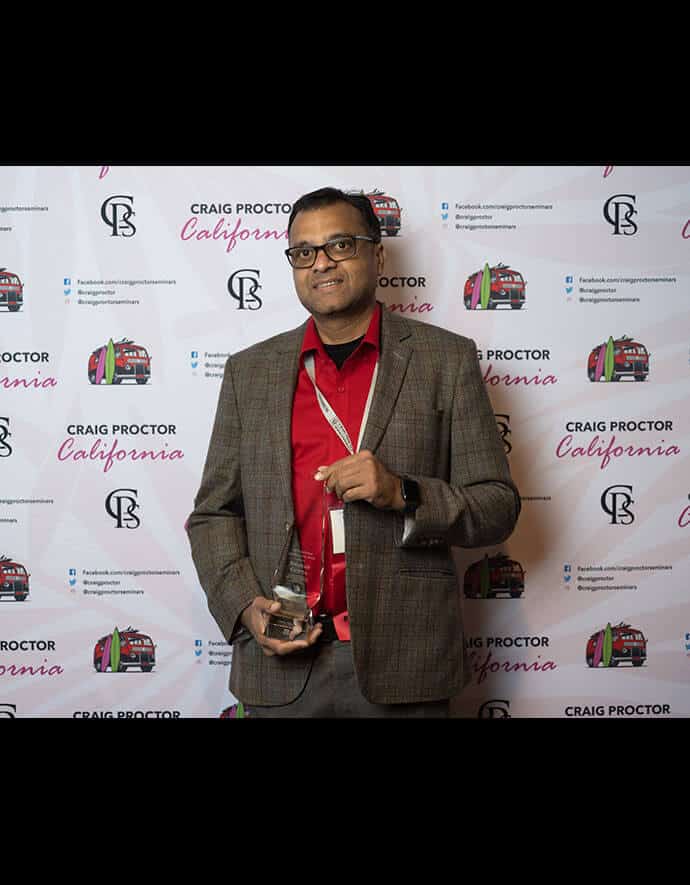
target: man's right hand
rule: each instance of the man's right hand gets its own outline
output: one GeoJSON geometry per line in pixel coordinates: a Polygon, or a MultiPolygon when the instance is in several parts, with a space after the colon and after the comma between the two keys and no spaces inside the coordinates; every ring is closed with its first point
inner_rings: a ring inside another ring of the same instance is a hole
{"type": "Polygon", "coordinates": [[[270,600],[264,597],[255,597],[253,602],[242,611],[240,619],[242,624],[250,631],[256,640],[262,647],[263,653],[268,656],[289,654],[310,647],[316,642],[322,631],[322,627],[320,623],[308,630],[307,639],[286,641],[268,638],[264,635],[270,614],[278,614],[281,607],[280,602],[270,600]]]}

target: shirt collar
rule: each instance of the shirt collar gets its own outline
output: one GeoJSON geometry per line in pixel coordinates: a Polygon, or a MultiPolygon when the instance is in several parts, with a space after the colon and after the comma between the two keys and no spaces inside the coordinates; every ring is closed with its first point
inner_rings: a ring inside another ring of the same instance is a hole
{"type": "MultiPolygon", "coordinates": [[[[308,352],[315,350],[326,359],[327,355],[312,316],[310,317],[304,334],[300,356],[302,356],[308,352]]],[[[362,342],[360,342],[360,346],[367,344],[373,347],[378,356],[380,349],[380,330],[382,305],[377,300],[377,304],[362,342]]]]}

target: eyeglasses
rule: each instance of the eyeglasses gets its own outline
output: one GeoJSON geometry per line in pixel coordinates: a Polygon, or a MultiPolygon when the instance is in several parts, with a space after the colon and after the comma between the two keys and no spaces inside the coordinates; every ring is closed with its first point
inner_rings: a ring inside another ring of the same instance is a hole
{"type": "Polygon", "coordinates": [[[304,269],[311,268],[315,263],[319,250],[323,250],[326,255],[332,260],[338,262],[354,257],[357,253],[357,240],[376,242],[372,237],[357,235],[336,238],[318,246],[304,245],[286,249],[285,253],[291,266],[298,269],[304,269]]]}

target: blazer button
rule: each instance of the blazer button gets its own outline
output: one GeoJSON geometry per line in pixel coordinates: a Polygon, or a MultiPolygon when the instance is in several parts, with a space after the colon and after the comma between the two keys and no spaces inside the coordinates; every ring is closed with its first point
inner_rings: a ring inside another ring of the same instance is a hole
{"type": "Polygon", "coordinates": [[[286,522],[285,525],[285,529],[286,533],[289,532],[291,525],[289,522],[286,522]]]}

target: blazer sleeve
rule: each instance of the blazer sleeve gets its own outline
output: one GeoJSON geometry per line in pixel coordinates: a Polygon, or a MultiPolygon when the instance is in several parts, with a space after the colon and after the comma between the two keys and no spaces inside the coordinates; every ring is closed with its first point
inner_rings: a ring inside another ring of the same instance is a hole
{"type": "Polygon", "coordinates": [[[469,339],[469,346],[463,348],[453,399],[450,435],[450,481],[424,476],[410,476],[419,483],[421,503],[413,518],[402,519],[397,539],[398,546],[407,547],[444,545],[464,547],[481,547],[501,543],[513,532],[521,507],[520,496],[512,478],[502,442],[481,372],[475,342],[469,339]]]}
{"type": "Polygon", "coordinates": [[[263,595],[249,557],[241,485],[240,456],[241,422],[233,379],[231,358],[227,359],[208,451],[199,490],[194,500],[194,509],[187,521],[186,527],[191,546],[192,556],[202,588],[206,594],[209,610],[226,639],[232,643],[245,629],[239,620],[242,611],[258,596],[263,595]]]}

